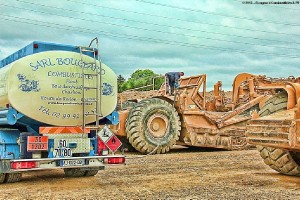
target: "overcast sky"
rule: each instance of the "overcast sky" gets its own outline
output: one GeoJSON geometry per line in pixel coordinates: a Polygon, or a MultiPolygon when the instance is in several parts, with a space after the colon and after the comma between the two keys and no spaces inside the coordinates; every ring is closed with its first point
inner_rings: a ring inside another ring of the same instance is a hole
{"type": "Polygon", "coordinates": [[[223,90],[231,89],[232,80],[238,73],[246,72],[276,77],[300,76],[300,20],[300,4],[288,5],[284,4],[278,5],[244,4],[239,0],[118,0],[102,0],[96,1],[80,0],[8,0],[0,0],[0,59],[4,58],[33,41],[40,41],[87,46],[94,37],[99,37],[102,60],[117,73],[127,78],[137,69],[150,69],[159,74],[163,74],[169,71],[184,71],[186,75],[207,74],[209,89],[218,80],[223,80],[223,90]]]}

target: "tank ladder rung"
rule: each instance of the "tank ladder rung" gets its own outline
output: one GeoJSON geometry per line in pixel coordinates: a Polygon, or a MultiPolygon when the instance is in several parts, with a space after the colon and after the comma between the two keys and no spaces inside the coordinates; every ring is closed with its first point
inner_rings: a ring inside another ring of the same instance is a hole
{"type": "Polygon", "coordinates": [[[92,50],[86,50],[82,49],[82,52],[95,52],[92,50]]]}
{"type": "Polygon", "coordinates": [[[97,64],[94,62],[85,62],[85,64],[97,64]]]}
{"type": "Polygon", "coordinates": [[[86,129],[90,129],[97,130],[101,128],[99,125],[97,126],[85,126],[86,129]]]}
{"type": "Polygon", "coordinates": [[[98,89],[98,87],[82,87],[85,89],[98,89]]]}
{"type": "MultiPolygon", "coordinates": [[[[98,115],[99,117],[99,114],[93,113],[85,113],[85,115],[89,115],[93,116],[98,115]]],[[[101,116],[101,115],[100,114],[100,116],[101,116]]]]}
{"type": "Polygon", "coordinates": [[[92,102],[91,103],[95,102],[99,102],[96,100],[84,100],[83,102],[88,103],[92,102]]]}
{"type": "Polygon", "coordinates": [[[95,48],[91,47],[79,46],[79,48],[80,48],[82,52],[96,52],[95,48]]]}
{"type": "Polygon", "coordinates": [[[89,76],[97,76],[97,74],[87,73],[86,73],[82,75],[89,76]]]}

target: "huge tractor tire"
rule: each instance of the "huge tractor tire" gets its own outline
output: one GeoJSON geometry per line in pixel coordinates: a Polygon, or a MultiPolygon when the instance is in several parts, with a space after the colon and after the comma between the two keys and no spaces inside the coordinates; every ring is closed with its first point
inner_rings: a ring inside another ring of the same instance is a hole
{"type": "Polygon", "coordinates": [[[181,124],[179,116],[175,108],[169,103],[161,99],[155,98],[144,100],[135,105],[130,111],[127,120],[126,125],[126,129],[127,137],[130,143],[136,150],[145,154],[154,153],[160,154],[161,153],[167,153],[170,149],[176,142],[179,138],[181,128],[181,124]]]}
{"type": "MultiPolygon", "coordinates": [[[[259,152],[265,163],[273,169],[283,174],[296,176],[300,176],[300,155],[299,151],[298,153],[277,148],[269,147],[262,146],[258,145],[257,148],[259,152]]],[[[260,116],[264,116],[272,114],[279,111],[286,110],[287,108],[287,95],[284,93],[280,93],[276,95],[275,95],[268,100],[259,112],[260,116]]]]}

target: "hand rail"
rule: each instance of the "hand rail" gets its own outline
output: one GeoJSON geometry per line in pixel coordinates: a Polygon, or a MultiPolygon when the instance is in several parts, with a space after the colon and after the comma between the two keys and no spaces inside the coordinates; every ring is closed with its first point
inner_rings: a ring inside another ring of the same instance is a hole
{"type": "MultiPolygon", "coordinates": [[[[139,89],[150,87],[152,86],[152,89],[154,92],[155,88],[155,80],[159,78],[163,77],[165,76],[160,75],[158,76],[152,76],[152,84],[151,84],[144,86],[139,87],[126,90],[125,89],[122,93],[124,92],[135,91],[139,89]]],[[[145,77],[137,79],[138,80],[147,78],[151,78],[151,76],[147,76],[149,77],[145,77]]]]}

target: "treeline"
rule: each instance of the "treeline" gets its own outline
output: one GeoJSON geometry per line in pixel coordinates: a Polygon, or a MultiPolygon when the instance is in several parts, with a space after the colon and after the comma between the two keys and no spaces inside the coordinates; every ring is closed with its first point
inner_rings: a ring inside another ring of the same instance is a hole
{"type": "Polygon", "coordinates": [[[118,83],[118,92],[120,93],[124,91],[133,89],[138,88],[140,88],[136,90],[141,91],[148,91],[153,89],[153,78],[155,78],[154,87],[155,90],[158,90],[164,81],[164,76],[155,73],[151,70],[147,69],[143,70],[137,70],[132,74],[131,75],[129,79],[127,80],[121,75],[119,75],[117,79],[118,83]]]}

